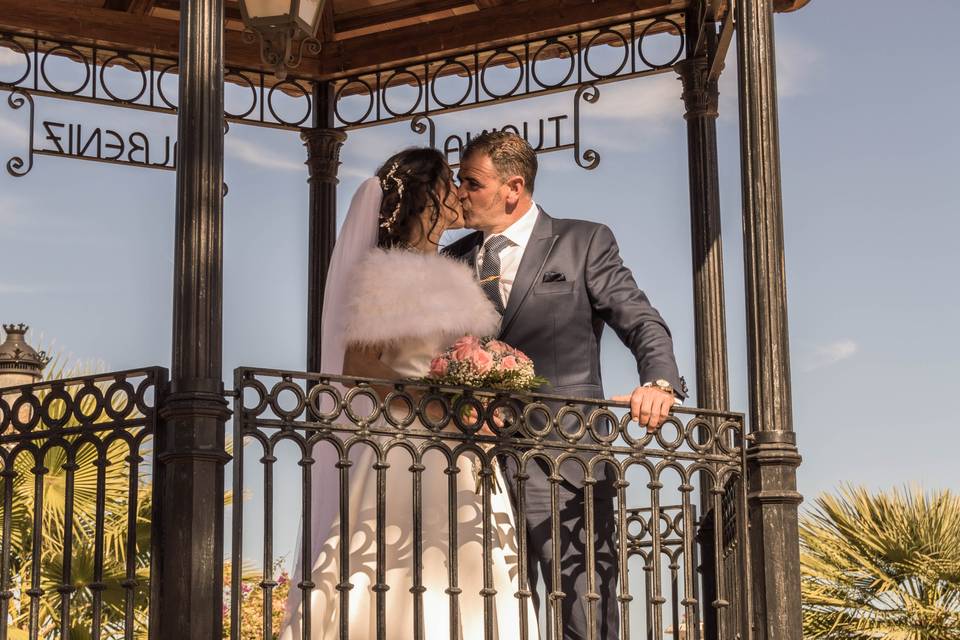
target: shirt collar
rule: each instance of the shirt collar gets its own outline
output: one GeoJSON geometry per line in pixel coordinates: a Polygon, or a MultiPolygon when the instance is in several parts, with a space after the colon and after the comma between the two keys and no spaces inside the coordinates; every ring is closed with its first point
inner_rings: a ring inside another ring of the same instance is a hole
{"type": "Polygon", "coordinates": [[[524,214],[500,234],[484,234],[484,242],[492,235],[501,235],[505,237],[517,246],[523,247],[527,244],[532,233],[539,214],[539,207],[535,202],[531,201],[531,206],[524,214]]]}

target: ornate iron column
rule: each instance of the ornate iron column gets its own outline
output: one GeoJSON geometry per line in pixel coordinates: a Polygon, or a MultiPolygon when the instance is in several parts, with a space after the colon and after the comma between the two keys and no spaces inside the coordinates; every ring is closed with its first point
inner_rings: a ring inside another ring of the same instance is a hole
{"type": "Polygon", "coordinates": [[[194,0],[180,4],[179,90],[172,373],[170,387],[162,403],[163,425],[158,435],[159,469],[157,496],[160,502],[159,527],[154,529],[154,568],[151,634],[156,639],[184,638],[208,640],[222,636],[222,608],[224,463],[229,459],[224,449],[225,422],[229,415],[222,379],[222,269],[223,175],[223,0],[194,0]]]}
{"type": "MultiPolygon", "coordinates": [[[[729,397],[719,187],[719,169],[716,126],[719,96],[717,82],[710,79],[710,60],[706,52],[715,44],[715,30],[712,22],[706,23],[706,33],[699,33],[699,17],[696,9],[687,13],[687,58],[675,66],[683,83],[684,117],[687,124],[689,186],[690,199],[696,363],[697,407],[727,411],[729,397]],[[702,40],[700,51],[692,44],[702,40]]],[[[715,582],[714,577],[719,568],[715,564],[714,531],[718,516],[713,509],[715,493],[722,493],[724,488],[701,476],[699,486],[702,518],[698,532],[698,540],[701,550],[704,595],[703,626],[706,637],[718,637],[715,582]]]]}
{"type": "Polygon", "coordinates": [[[313,128],[301,130],[301,138],[307,148],[307,163],[310,177],[309,216],[307,341],[307,371],[319,372],[321,368],[321,318],[324,295],[324,287],[336,237],[336,215],[337,211],[336,192],[340,150],[348,134],[334,127],[335,98],[332,86],[326,82],[315,84],[313,128]]]}
{"type": "Polygon", "coordinates": [[[796,491],[796,469],[800,462],[792,421],[792,415],[784,258],[772,0],[740,0],[736,5],[740,117],[746,309],[748,345],[750,421],[753,439],[748,448],[754,639],[801,640],[802,634],[797,508],[803,497],[796,491]]]}
{"type": "Polygon", "coordinates": [[[726,411],[728,407],[728,378],[721,232],[716,124],[718,113],[718,82],[709,80],[709,62],[705,55],[680,61],[676,66],[683,82],[683,97],[686,109],[691,222],[696,353],[697,407],[726,411]]]}

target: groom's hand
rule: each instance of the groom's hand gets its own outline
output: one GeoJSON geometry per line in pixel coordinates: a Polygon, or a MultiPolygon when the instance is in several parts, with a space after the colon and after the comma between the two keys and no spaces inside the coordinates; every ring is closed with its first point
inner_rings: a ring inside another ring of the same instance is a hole
{"type": "Polygon", "coordinates": [[[654,432],[663,424],[675,402],[674,394],[658,388],[649,386],[637,386],[630,395],[613,396],[612,400],[620,402],[630,402],[631,417],[647,428],[647,432],[654,432]]]}

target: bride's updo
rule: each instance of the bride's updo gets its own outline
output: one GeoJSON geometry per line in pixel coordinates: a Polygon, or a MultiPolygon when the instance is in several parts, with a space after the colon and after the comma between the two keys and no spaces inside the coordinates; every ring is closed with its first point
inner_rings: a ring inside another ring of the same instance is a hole
{"type": "Polygon", "coordinates": [[[388,248],[406,245],[420,237],[421,232],[429,237],[440,221],[440,214],[449,194],[452,173],[442,153],[432,148],[409,148],[390,157],[377,171],[383,193],[379,219],[378,247],[388,248]]]}

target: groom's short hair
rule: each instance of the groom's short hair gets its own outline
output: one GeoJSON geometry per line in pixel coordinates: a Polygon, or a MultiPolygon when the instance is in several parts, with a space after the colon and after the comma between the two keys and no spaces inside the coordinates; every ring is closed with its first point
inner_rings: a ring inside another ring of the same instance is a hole
{"type": "Polygon", "coordinates": [[[490,158],[499,175],[505,180],[513,176],[520,176],[524,179],[526,191],[532,195],[534,191],[534,187],[538,166],[536,155],[534,151],[524,138],[517,134],[504,131],[485,131],[468,142],[461,154],[461,162],[471,156],[478,153],[486,155],[490,158]]]}

